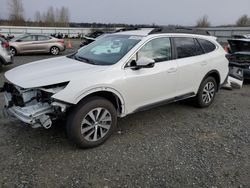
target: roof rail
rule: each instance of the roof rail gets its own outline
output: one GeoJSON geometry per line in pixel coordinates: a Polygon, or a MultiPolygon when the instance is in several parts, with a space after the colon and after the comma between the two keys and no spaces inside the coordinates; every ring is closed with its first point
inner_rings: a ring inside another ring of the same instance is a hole
{"type": "Polygon", "coordinates": [[[126,31],[138,30],[141,28],[135,27],[126,27],[119,29],[114,32],[116,33],[126,31]]]}
{"type": "Polygon", "coordinates": [[[206,35],[210,35],[210,33],[208,31],[204,30],[191,28],[181,27],[160,27],[153,29],[149,34],[149,35],[152,34],[170,33],[176,33],[191,34],[206,35]]]}

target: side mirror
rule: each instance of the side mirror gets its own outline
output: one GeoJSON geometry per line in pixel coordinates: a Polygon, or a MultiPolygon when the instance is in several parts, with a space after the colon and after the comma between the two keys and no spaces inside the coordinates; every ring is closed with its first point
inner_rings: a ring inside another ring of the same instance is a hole
{"type": "Polygon", "coordinates": [[[142,68],[153,68],[155,64],[155,61],[153,59],[145,57],[142,57],[138,59],[135,63],[136,65],[133,67],[131,68],[134,70],[138,70],[142,68]]]}

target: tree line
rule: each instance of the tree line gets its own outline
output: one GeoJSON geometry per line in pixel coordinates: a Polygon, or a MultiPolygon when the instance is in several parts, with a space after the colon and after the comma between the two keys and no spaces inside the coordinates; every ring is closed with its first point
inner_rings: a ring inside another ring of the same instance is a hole
{"type": "Polygon", "coordinates": [[[8,7],[9,15],[7,20],[1,20],[0,19],[1,25],[7,25],[22,26],[26,25],[33,26],[49,26],[64,27],[68,27],[70,22],[70,17],[69,10],[67,7],[63,6],[59,9],[58,8],[54,9],[52,6],[47,9],[48,10],[43,12],[37,11],[35,12],[33,20],[26,20],[24,14],[25,12],[23,6],[22,0],[8,0],[8,7]]]}
{"type": "MultiPolygon", "coordinates": [[[[33,20],[25,19],[24,13],[25,13],[23,6],[22,0],[8,0],[8,8],[9,14],[8,19],[4,20],[0,18],[0,25],[26,26],[38,26],[43,27],[47,26],[64,27],[91,27],[95,28],[100,27],[128,27],[154,27],[158,25],[152,24],[135,25],[131,24],[116,24],[94,23],[74,23],[70,22],[70,13],[68,8],[64,6],[60,8],[53,8],[52,6],[47,9],[48,10],[43,12],[37,11],[35,12],[33,20]]],[[[237,23],[227,26],[237,26],[241,27],[250,26],[250,17],[247,15],[243,15],[235,22],[237,23]]],[[[210,27],[211,23],[209,20],[208,16],[204,15],[204,16],[198,19],[195,26],[200,28],[203,27],[210,27]]]]}

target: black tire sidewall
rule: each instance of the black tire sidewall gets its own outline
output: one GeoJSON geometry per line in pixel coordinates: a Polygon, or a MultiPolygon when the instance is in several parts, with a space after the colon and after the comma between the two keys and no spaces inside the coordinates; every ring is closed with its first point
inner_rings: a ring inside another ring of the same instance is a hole
{"type": "Polygon", "coordinates": [[[199,90],[197,94],[197,103],[198,107],[205,108],[210,106],[214,101],[216,95],[217,89],[218,91],[218,86],[216,81],[215,78],[211,77],[208,77],[204,79],[201,84],[199,90]],[[213,82],[213,83],[215,87],[215,91],[214,95],[212,99],[209,103],[205,103],[202,99],[202,95],[205,85],[209,82],[213,82]]]}
{"type": "Polygon", "coordinates": [[[117,121],[117,112],[113,104],[107,100],[103,98],[99,97],[92,97],[88,99],[79,103],[73,110],[69,115],[67,119],[67,133],[69,137],[75,144],[81,148],[90,148],[98,146],[106,141],[111,135],[114,131],[116,127],[117,121]],[[99,140],[95,142],[91,142],[86,140],[81,133],[81,123],[86,114],[93,109],[98,107],[102,107],[108,110],[111,115],[112,121],[111,127],[110,128],[108,132],[104,137],[99,140]]]}

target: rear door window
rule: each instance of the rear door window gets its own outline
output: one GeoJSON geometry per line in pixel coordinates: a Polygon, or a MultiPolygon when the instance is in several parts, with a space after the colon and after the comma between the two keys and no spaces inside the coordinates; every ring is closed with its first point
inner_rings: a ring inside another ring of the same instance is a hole
{"type": "Polygon", "coordinates": [[[196,40],[194,38],[182,37],[175,37],[174,40],[177,52],[177,58],[185,58],[200,55],[204,54],[203,50],[196,40]]]}
{"type": "Polygon", "coordinates": [[[38,35],[38,39],[36,40],[41,41],[49,40],[49,37],[46,36],[38,35]]]}
{"type": "Polygon", "coordinates": [[[206,52],[204,53],[209,53],[215,50],[216,48],[216,47],[212,42],[202,39],[197,39],[200,44],[204,50],[206,52]]]}
{"type": "Polygon", "coordinates": [[[24,37],[20,39],[21,41],[26,42],[31,41],[35,41],[36,39],[35,35],[30,35],[25,37],[24,37]]]}

